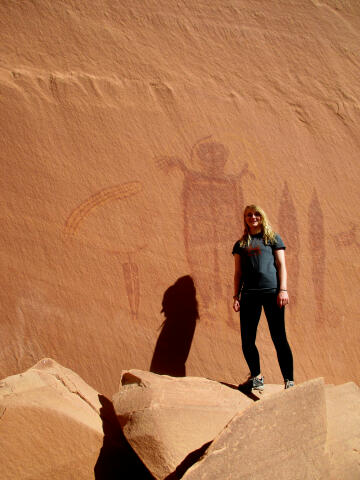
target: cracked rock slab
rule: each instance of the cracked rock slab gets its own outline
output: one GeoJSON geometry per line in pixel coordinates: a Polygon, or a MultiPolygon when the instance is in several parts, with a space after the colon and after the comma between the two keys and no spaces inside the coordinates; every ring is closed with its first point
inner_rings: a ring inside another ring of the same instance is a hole
{"type": "Polygon", "coordinates": [[[207,443],[212,441],[231,419],[236,414],[249,407],[253,402],[237,390],[204,378],[192,377],[177,378],[138,370],[129,370],[122,373],[120,390],[113,398],[114,407],[125,435],[130,444],[155,478],[160,479],[166,478],[170,474],[193,452],[200,449],[207,443]]]}
{"type": "Polygon", "coordinates": [[[239,412],[215,439],[201,460],[187,471],[183,478],[187,480],[219,480],[265,480],[317,480],[329,478],[329,459],[326,449],[326,437],[327,431],[326,408],[323,379],[315,379],[287,390],[272,394],[255,403],[243,412],[239,412]]]}

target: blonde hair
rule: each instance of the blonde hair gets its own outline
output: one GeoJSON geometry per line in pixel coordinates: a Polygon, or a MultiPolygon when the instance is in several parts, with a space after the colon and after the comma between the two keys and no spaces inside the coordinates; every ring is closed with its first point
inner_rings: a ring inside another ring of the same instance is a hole
{"type": "Polygon", "coordinates": [[[246,222],[246,214],[248,210],[256,211],[260,214],[261,218],[261,231],[265,244],[272,244],[276,243],[275,233],[272,228],[270,224],[267,216],[263,209],[255,204],[252,204],[245,207],[243,216],[244,222],[244,232],[239,242],[242,247],[249,246],[251,239],[251,235],[248,226],[246,222]]]}

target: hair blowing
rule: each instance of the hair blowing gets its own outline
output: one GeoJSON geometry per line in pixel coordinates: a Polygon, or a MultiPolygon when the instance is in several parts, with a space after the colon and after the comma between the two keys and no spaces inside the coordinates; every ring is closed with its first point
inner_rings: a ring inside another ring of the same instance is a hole
{"type": "Polygon", "coordinates": [[[244,247],[249,245],[251,240],[251,235],[248,226],[246,222],[246,214],[249,210],[254,211],[259,213],[261,217],[261,230],[265,245],[266,244],[273,244],[276,242],[275,233],[272,228],[270,224],[267,216],[263,209],[257,205],[252,204],[245,207],[243,216],[244,222],[244,232],[240,240],[240,246],[244,247]]]}

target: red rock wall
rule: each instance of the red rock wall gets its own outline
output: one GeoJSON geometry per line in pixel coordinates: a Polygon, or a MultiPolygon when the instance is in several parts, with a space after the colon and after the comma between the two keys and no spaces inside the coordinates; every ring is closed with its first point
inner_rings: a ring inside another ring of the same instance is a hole
{"type": "MultiPolygon", "coordinates": [[[[103,1],[7,1],[0,4],[1,168],[1,264],[0,377],[24,370],[43,357],[51,357],[75,371],[98,390],[110,394],[117,390],[121,368],[149,369],[154,359],[165,369],[169,366],[185,373],[234,383],[244,379],[248,371],[241,352],[237,315],[231,311],[233,264],[231,247],[241,234],[243,205],[254,201],[263,207],[288,246],[289,289],[292,303],[287,312],[288,335],[294,352],[296,381],[324,375],[327,382],[342,383],[351,380],[358,381],[359,310],[358,299],[360,228],[358,220],[360,93],[359,70],[360,5],[346,0],[306,1],[261,0],[177,2],[103,1]]],[[[281,377],[265,321],[259,329],[259,343],[266,380],[279,383],[281,377]]]]}

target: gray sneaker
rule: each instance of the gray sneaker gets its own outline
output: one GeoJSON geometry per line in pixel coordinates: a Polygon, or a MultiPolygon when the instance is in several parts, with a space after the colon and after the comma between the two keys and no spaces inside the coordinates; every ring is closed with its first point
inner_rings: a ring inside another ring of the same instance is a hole
{"type": "Polygon", "coordinates": [[[250,394],[252,390],[263,391],[264,389],[264,377],[258,378],[254,377],[250,377],[247,381],[243,383],[238,386],[238,390],[246,394],[250,394]]]}
{"type": "Polygon", "coordinates": [[[293,387],[295,385],[294,382],[295,381],[289,380],[285,380],[285,389],[287,389],[293,387]]]}
{"type": "Polygon", "coordinates": [[[264,390],[264,378],[263,376],[259,378],[255,377],[250,378],[249,381],[250,384],[252,389],[261,391],[264,390]]]}

